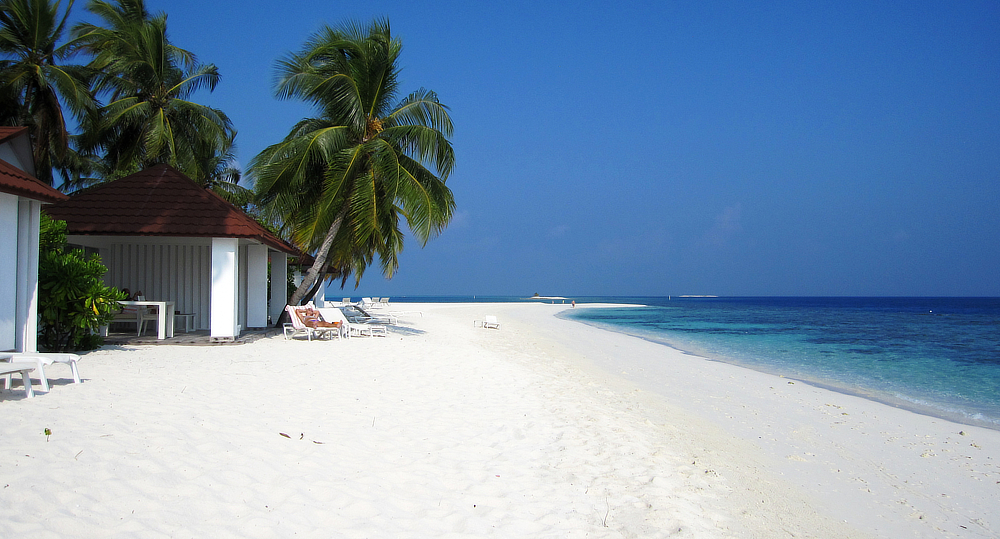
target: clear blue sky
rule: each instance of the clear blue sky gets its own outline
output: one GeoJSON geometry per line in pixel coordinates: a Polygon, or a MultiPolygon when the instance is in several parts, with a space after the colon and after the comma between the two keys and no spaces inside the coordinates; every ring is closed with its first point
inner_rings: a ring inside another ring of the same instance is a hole
{"type": "MultiPolygon", "coordinates": [[[[386,16],[404,43],[402,89],[431,88],[452,110],[457,167],[449,181],[459,209],[450,227],[424,249],[409,240],[391,282],[371,268],[357,292],[349,281],[346,295],[679,295],[1000,295],[1000,5],[996,1],[800,2],[635,2],[621,6],[603,2],[263,2],[146,1],[153,10],[167,11],[172,41],[219,67],[223,78],[216,91],[197,100],[223,109],[236,123],[241,164],[284,136],[293,123],[311,112],[305,106],[273,99],[274,62],[280,55],[297,49],[321,24],[386,16]]],[[[76,17],[85,17],[82,0],[75,6],[76,17]]]]}

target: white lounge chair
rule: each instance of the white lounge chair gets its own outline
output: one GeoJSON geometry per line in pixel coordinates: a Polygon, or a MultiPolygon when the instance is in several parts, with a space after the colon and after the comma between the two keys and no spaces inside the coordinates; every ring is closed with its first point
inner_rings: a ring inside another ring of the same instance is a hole
{"type": "Polygon", "coordinates": [[[35,364],[31,363],[2,363],[0,366],[0,375],[5,376],[5,389],[11,389],[11,378],[13,374],[20,373],[26,397],[27,398],[33,398],[34,394],[29,373],[35,369],[35,364]]]}
{"type": "Polygon", "coordinates": [[[482,327],[488,329],[498,329],[499,331],[501,325],[498,321],[496,316],[490,315],[486,315],[482,323],[482,327]]]}
{"type": "Polygon", "coordinates": [[[349,321],[357,323],[369,323],[395,325],[398,323],[398,318],[391,313],[383,313],[371,311],[359,305],[354,305],[349,307],[358,313],[352,316],[348,316],[349,321]]]}
{"type": "Polygon", "coordinates": [[[286,305],[286,310],[292,323],[286,323],[283,325],[284,337],[287,341],[297,335],[305,334],[310,342],[314,335],[319,338],[325,335],[332,339],[333,334],[336,334],[338,338],[342,338],[341,328],[335,327],[322,327],[314,328],[306,325],[300,317],[296,307],[290,305],[286,305]]]}
{"type": "Polygon", "coordinates": [[[44,367],[56,363],[65,364],[69,365],[75,383],[81,383],[77,365],[80,355],[69,353],[52,353],[24,352],[22,353],[4,353],[0,354],[0,360],[4,360],[12,363],[26,363],[31,364],[37,369],[37,373],[40,379],[40,384],[43,391],[48,392],[49,386],[45,372],[44,367]]]}
{"type": "Polygon", "coordinates": [[[349,338],[355,336],[387,336],[387,331],[385,326],[376,324],[360,323],[351,323],[340,309],[337,308],[319,309],[324,318],[330,321],[340,321],[345,330],[345,335],[349,338]]]}

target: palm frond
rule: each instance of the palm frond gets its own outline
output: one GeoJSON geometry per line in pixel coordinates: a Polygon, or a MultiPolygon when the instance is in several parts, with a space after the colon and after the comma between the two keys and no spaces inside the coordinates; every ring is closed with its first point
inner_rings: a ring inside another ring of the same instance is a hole
{"type": "MultiPolygon", "coordinates": [[[[454,128],[446,106],[430,90],[420,89],[397,103],[400,41],[392,36],[388,20],[379,19],[366,24],[350,21],[336,27],[325,26],[309,37],[300,51],[282,57],[276,64],[275,94],[279,99],[297,99],[316,106],[317,115],[297,122],[282,141],[265,149],[251,161],[249,172],[254,184],[256,208],[304,249],[317,250],[317,261],[325,259],[344,281],[353,274],[357,283],[377,256],[383,274],[390,278],[396,271],[404,236],[400,225],[403,218],[422,245],[444,229],[454,212],[455,202],[445,180],[454,168],[455,156],[449,139],[454,128]]],[[[312,285],[305,281],[296,294],[312,285]]]]}

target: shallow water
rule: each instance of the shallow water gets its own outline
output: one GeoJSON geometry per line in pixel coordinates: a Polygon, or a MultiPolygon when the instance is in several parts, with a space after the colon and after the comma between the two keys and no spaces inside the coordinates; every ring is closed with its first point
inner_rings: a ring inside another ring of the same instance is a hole
{"type": "Polygon", "coordinates": [[[599,298],[647,304],[643,308],[582,309],[566,313],[567,317],[641,337],[702,356],[807,381],[944,418],[1000,429],[1000,298],[772,298],[599,298]]]}

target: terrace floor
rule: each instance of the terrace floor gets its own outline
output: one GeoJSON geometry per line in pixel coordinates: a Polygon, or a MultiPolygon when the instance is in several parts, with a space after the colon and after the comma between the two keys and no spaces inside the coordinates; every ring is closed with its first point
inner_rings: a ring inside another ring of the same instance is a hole
{"type": "Polygon", "coordinates": [[[278,328],[244,330],[240,336],[233,341],[220,342],[212,341],[209,330],[201,330],[186,332],[175,332],[174,337],[161,340],[157,339],[154,331],[149,331],[138,337],[134,331],[110,331],[108,336],[104,338],[105,345],[170,345],[193,346],[214,346],[237,345],[245,344],[269,336],[280,334],[282,330],[278,328]]]}

